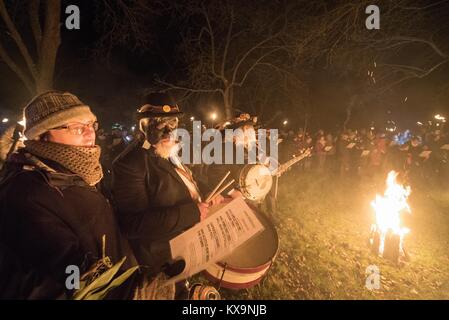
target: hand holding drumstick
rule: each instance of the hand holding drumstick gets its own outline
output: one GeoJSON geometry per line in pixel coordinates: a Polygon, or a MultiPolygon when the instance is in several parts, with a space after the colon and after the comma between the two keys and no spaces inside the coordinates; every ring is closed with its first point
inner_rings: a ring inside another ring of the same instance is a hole
{"type": "Polygon", "coordinates": [[[220,187],[224,182],[231,172],[229,170],[227,173],[214,189],[209,195],[204,202],[198,204],[198,207],[200,211],[200,219],[201,221],[205,219],[208,215],[209,211],[209,207],[215,206],[216,205],[224,201],[224,197],[220,194],[224,191],[231,185],[236,181],[233,179],[230,181],[224,186],[220,188],[220,187]]]}

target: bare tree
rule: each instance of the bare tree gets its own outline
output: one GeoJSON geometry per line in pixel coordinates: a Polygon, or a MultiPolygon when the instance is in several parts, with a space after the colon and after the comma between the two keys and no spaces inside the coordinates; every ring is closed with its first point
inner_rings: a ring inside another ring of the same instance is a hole
{"type": "Polygon", "coordinates": [[[233,107],[236,89],[244,86],[252,72],[258,68],[269,65],[275,66],[277,61],[281,60],[286,51],[286,45],[283,40],[286,31],[288,7],[281,3],[275,3],[275,5],[266,5],[255,8],[237,1],[212,2],[197,1],[184,5],[176,6],[177,13],[185,20],[186,27],[183,31],[180,49],[185,61],[185,73],[188,75],[184,81],[174,83],[167,80],[158,79],[157,82],[167,88],[195,93],[202,93],[217,94],[221,97],[226,117],[232,117],[233,107]],[[273,17],[273,12],[278,12],[281,7],[280,13],[273,17]]]}
{"type": "Polygon", "coordinates": [[[109,62],[112,50],[117,47],[122,47],[126,46],[130,51],[139,50],[144,51],[149,49],[154,39],[154,35],[151,31],[151,27],[155,24],[154,19],[168,10],[167,4],[165,4],[161,1],[153,0],[154,1],[140,0],[127,1],[121,0],[104,0],[95,2],[97,15],[95,17],[95,26],[100,36],[93,52],[96,59],[105,60],[109,62]]]}
{"type": "Polygon", "coordinates": [[[414,79],[423,79],[438,71],[449,66],[447,34],[449,30],[449,1],[445,0],[435,2],[429,5],[417,6],[415,1],[404,0],[390,1],[381,1],[377,3],[381,11],[381,25],[380,30],[368,30],[363,26],[366,18],[365,9],[372,1],[355,1],[335,2],[333,6],[324,6],[322,11],[321,18],[323,30],[321,39],[316,39],[312,46],[322,47],[318,55],[311,54],[302,55],[313,60],[309,63],[325,62],[325,67],[356,84],[347,88],[348,102],[345,108],[346,117],[344,125],[348,124],[355,108],[364,106],[368,97],[388,97],[397,86],[414,79]]]}
{"type": "MultiPolygon", "coordinates": [[[[0,61],[4,62],[17,76],[31,95],[45,91],[53,88],[56,60],[61,42],[61,0],[36,0],[7,2],[0,0],[0,29],[6,29],[0,35],[0,61]],[[31,30],[31,34],[27,34],[27,30],[31,30]]],[[[95,52],[99,56],[108,58],[112,49],[118,46],[130,46],[128,50],[146,49],[152,38],[149,29],[149,22],[157,11],[163,9],[157,1],[150,2],[142,0],[129,1],[115,0],[105,0],[95,2],[97,15],[96,23],[99,39],[95,52]]]]}
{"type": "Polygon", "coordinates": [[[32,45],[26,43],[18,28],[17,24],[12,18],[3,0],[0,0],[0,15],[7,31],[6,33],[9,39],[0,39],[0,58],[18,77],[23,83],[31,95],[50,89],[53,85],[53,78],[57,53],[60,45],[60,18],[61,4],[60,0],[45,1],[44,6],[45,15],[42,24],[39,15],[41,4],[40,0],[32,0],[28,1],[28,17],[34,40],[35,54],[32,54],[32,45]],[[20,54],[20,58],[8,52],[6,44],[8,40],[12,40],[20,54]]]}

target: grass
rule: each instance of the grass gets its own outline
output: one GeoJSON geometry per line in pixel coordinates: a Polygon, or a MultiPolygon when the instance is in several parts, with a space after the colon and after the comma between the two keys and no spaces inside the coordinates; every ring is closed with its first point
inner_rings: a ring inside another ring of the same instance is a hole
{"type": "MultiPolygon", "coordinates": [[[[272,268],[260,284],[250,289],[235,291],[220,289],[223,299],[449,299],[449,189],[430,187],[424,182],[419,185],[411,185],[412,191],[409,200],[413,214],[408,218],[411,231],[405,238],[405,245],[411,257],[410,261],[398,265],[372,254],[367,244],[373,213],[370,204],[376,193],[382,193],[384,188],[382,182],[386,176],[381,178],[377,185],[365,179],[337,179],[311,173],[303,173],[291,171],[280,179],[279,206],[276,225],[280,240],[280,248],[272,268]],[[381,283],[380,289],[370,291],[365,286],[366,268],[371,265],[375,265],[380,269],[381,283]]],[[[196,280],[205,281],[200,275],[196,280]]]]}

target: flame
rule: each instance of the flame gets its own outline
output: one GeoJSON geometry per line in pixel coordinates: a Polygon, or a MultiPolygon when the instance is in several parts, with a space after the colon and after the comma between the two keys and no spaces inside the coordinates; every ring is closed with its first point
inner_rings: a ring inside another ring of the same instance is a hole
{"type": "Polygon", "coordinates": [[[396,180],[398,173],[394,171],[390,171],[387,177],[386,184],[386,189],[383,196],[377,195],[374,201],[371,202],[371,206],[375,209],[376,223],[372,227],[372,229],[379,232],[380,240],[379,254],[383,254],[385,237],[387,232],[391,231],[395,234],[400,236],[400,251],[403,252],[402,243],[403,238],[410,230],[407,228],[403,227],[400,218],[400,214],[403,212],[411,213],[411,209],[407,202],[407,199],[412,189],[408,186],[405,187],[397,183],[396,180]]]}

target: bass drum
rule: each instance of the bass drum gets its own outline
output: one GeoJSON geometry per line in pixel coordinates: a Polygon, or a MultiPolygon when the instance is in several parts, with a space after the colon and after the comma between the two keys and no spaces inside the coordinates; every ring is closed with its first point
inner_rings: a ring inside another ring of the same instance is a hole
{"type": "Polygon", "coordinates": [[[279,240],[278,235],[274,226],[268,218],[251,206],[256,215],[265,228],[264,230],[234,250],[231,254],[221,261],[210,266],[205,271],[205,276],[212,282],[218,284],[222,287],[230,289],[238,290],[252,287],[258,284],[270,268],[277,254],[279,245],[279,240]]]}
{"type": "Polygon", "coordinates": [[[259,202],[263,200],[268,193],[269,193],[273,183],[272,175],[268,167],[264,165],[258,164],[249,164],[244,167],[240,173],[239,180],[240,189],[242,193],[245,198],[252,201],[259,202]]]}

